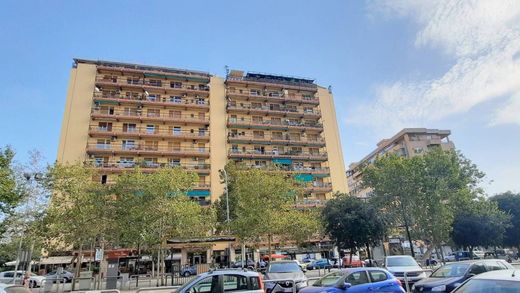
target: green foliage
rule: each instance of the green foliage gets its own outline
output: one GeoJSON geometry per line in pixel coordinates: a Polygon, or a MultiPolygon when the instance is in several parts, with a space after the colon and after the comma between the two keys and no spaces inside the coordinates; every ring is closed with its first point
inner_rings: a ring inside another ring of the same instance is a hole
{"type": "Polygon", "coordinates": [[[506,231],[504,237],[504,244],[510,246],[515,246],[520,248],[520,194],[508,191],[504,193],[496,195],[490,199],[497,203],[499,209],[504,212],[511,216],[511,224],[506,231]]]}
{"type": "Polygon", "coordinates": [[[424,155],[407,158],[393,154],[378,157],[373,164],[365,168],[363,177],[364,187],[370,187],[374,191],[371,201],[385,216],[388,226],[399,226],[407,220],[415,237],[426,240],[436,245],[448,241],[453,221],[457,208],[475,199],[481,191],[477,188],[479,183],[484,175],[477,167],[459,153],[452,151],[446,151],[436,148],[430,150],[424,155]]]}
{"type": "Polygon", "coordinates": [[[379,213],[374,206],[358,198],[339,193],[335,198],[327,202],[322,214],[325,224],[325,229],[341,248],[348,248],[353,251],[368,244],[371,245],[377,245],[382,238],[385,230],[384,223],[379,213]]]}
{"type": "Polygon", "coordinates": [[[313,211],[301,211],[294,209],[295,199],[301,194],[302,190],[296,182],[284,172],[276,169],[270,170],[253,169],[231,162],[226,167],[228,178],[230,217],[230,225],[225,225],[226,215],[226,200],[224,195],[217,204],[218,216],[222,232],[229,228],[231,233],[243,242],[255,243],[264,238],[270,239],[275,236],[282,240],[302,242],[320,232],[320,223],[319,218],[313,211]],[[287,227],[296,227],[291,229],[287,227]]]}
{"type": "MultiPolygon", "coordinates": [[[[0,219],[2,219],[7,215],[12,212],[13,208],[17,206],[17,205],[23,197],[23,193],[16,179],[16,175],[13,166],[13,159],[15,155],[14,151],[8,146],[4,148],[0,148],[0,219]]],[[[3,232],[3,225],[0,224],[0,232],[3,232]]]]}
{"type": "Polygon", "coordinates": [[[120,175],[112,189],[112,193],[115,197],[114,203],[117,216],[115,225],[119,228],[119,243],[124,244],[145,244],[151,246],[161,245],[168,239],[174,237],[192,237],[205,235],[214,227],[215,217],[214,209],[201,207],[197,202],[192,201],[186,196],[186,192],[192,188],[198,178],[195,173],[187,172],[180,168],[163,168],[154,173],[146,174],[138,168],[120,175]]]}
{"type": "Polygon", "coordinates": [[[467,204],[459,211],[454,220],[453,225],[452,237],[455,244],[464,247],[470,247],[471,249],[476,246],[497,246],[502,244],[505,231],[509,227],[510,217],[504,212],[498,209],[497,202],[480,199],[471,202],[467,204]]]}

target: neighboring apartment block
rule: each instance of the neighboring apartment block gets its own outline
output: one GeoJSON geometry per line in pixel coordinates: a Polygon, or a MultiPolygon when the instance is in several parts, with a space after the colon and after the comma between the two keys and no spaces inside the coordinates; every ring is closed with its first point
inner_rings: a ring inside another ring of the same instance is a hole
{"type": "Polygon", "coordinates": [[[103,183],[111,183],[118,174],[137,165],[147,172],[152,172],[163,166],[179,166],[199,174],[199,182],[187,195],[205,204],[217,199],[223,194],[224,186],[220,183],[218,170],[223,168],[228,160],[242,161],[253,168],[268,168],[274,165],[289,172],[305,185],[306,197],[313,199],[328,199],[334,191],[347,192],[347,187],[342,154],[332,95],[330,91],[315,84],[313,80],[273,75],[248,73],[232,70],[223,78],[198,71],[112,62],[75,59],[71,74],[58,154],[58,162],[88,161],[100,171],[100,178],[93,178],[103,183]]]}
{"type": "Polygon", "coordinates": [[[362,178],[362,173],[361,169],[364,165],[372,163],[380,155],[391,153],[395,153],[401,156],[410,157],[420,155],[434,147],[439,147],[445,150],[454,149],[454,144],[450,141],[449,136],[451,134],[450,130],[445,130],[418,128],[405,128],[389,139],[384,139],[377,144],[377,148],[368,155],[358,162],[350,164],[346,174],[349,189],[351,194],[358,197],[363,198],[369,197],[371,189],[367,188],[362,188],[361,184],[362,178]]]}

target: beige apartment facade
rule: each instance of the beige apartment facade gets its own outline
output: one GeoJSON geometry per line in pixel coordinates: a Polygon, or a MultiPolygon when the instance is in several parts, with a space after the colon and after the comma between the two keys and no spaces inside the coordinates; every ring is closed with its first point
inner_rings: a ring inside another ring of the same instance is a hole
{"type": "Polygon", "coordinates": [[[98,170],[100,182],[110,184],[118,174],[138,165],[146,172],[151,172],[165,166],[178,166],[197,173],[200,180],[187,195],[205,205],[215,201],[223,194],[224,186],[220,183],[218,171],[223,168],[229,160],[240,161],[254,168],[267,168],[275,166],[286,171],[304,184],[307,198],[313,200],[327,200],[335,192],[348,192],[344,164],[332,94],[328,89],[318,86],[313,80],[232,70],[224,77],[212,75],[207,72],[115,62],[75,59],[71,72],[57,158],[59,163],[88,162],[98,170]]]}
{"type": "Polygon", "coordinates": [[[439,147],[444,150],[450,150],[456,148],[449,137],[451,130],[446,130],[419,128],[405,128],[390,138],[381,140],[377,145],[377,148],[358,162],[350,164],[346,174],[349,189],[351,195],[361,198],[369,198],[371,189],[362,187],[362,167],[373,162],[378,156],[390,153],[394,153],[401,156],[410,157],[421,155],[430,149],[435,147],[439,147]]]}

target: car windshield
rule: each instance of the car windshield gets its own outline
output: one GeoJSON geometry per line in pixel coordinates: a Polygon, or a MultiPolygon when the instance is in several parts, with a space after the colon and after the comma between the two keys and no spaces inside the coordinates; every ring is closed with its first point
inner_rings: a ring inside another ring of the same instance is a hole
{"type": "Polygon", "coordinates": [[[268,271],[268,272],[273,273],[285,273],[300,272],[301,270],[297,263],[293,262],[288,262],[290,263],[274,263],[270,264],[268,271]]]}
{"type": "Polygon", "coordinates": [[[457,293],[520,293],[520,282],[516,281],[496,280],[473,279],[469,281],[464,285],[457,290],[457,293]]]}
{"type": "Polygon", "coordinates": [[[390,267],[397,267],[414,266],[418,266],[415,260],[411,257],[393,257],[387,259],[387,266],[390,267]]]}
{"type": "Polygon", "coordinates": [[[22,286],[11,286],[4,288],[4,289],[6,293],[30,293],[32,292],[28,289],[22,286]]]}
{"type": "Polygon", "coordinates": [[[459,277],[463,276],[469,267],[469,264],[465,263],[456,263],[452,264],[449,264],[441,267],[434,272],[431,276],[433,278],[442,278],[459,277]]]}
{"type": "Polygon", "coordinates": [[[318,280],[319,281],[314,282],[312,286],[321,287],[330,287],[335,286],[340,279],[344,276],[344,273],[340,272],[335,272],[330,274],[329,274],[318,280]]]}

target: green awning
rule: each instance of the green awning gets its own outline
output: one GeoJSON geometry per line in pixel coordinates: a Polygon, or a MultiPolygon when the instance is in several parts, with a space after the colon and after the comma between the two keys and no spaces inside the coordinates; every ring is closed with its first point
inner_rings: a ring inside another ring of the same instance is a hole
{"type": "Polygon", "coordinates": [[[98,104],[102,105],[103,104],[117,105],[120,103],[116,101],[104,100],[104,99],[102,100],[94,98],[95,103],[98,104]]]}
{"type": "Polygon", "coordinates": [[[292,164],[292,160],[290,159],[273,159],[272,162],[278,164],[288,165],[292,164]]]}
{"type": "Polygon", "coordinates": [[[293,176],[296,181],[303,182],[309,182],[313,181],[314,176],[311,174],[296,174],[293,176]]]}
{"type": "Polygon", "coordinates": [[[327,173],[324,174],[322,173],[318,174],[316,174],[313,176],[321,178],[329,177],[331,175],[327,173]]]}
{"type": "Polygon", "coordinates": [[[149,73],[145,73],[144,76],[147,77],[163,78],[167,79],[180,80],[185,80],[199,82],[203,83],[207,83],[210,81],[209,78],[190,77],[186,76],[178,76],[161,74],[149,73]]]}
{"type": "Polygon", "coordinates": [[[187,195],[191,197],[205,197],[210,196],[210,191],[208,190],[192,190],[187,192],[187,195]]]}

